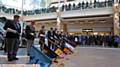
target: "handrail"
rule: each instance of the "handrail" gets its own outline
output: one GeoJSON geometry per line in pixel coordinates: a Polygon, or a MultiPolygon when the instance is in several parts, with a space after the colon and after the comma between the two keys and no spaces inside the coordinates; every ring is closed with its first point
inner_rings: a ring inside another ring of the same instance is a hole
{"type": "MultiPolygon", "coordinates": [[[[85,2],[84,5],[79,6],[81,5],[74,5],[76,6],[71,5],[71,6],[69,5],[68,4],[66,9],[64,4],[63,6],[65,7],[60,7],[61,12],[65,12],[64,11],[65,8],[65,11],[78,10],[90,9],[97,8],[108,7],[112,7],[112,2],[108,3],[110,2],[105,3],[105,2],[100,3],[102,2],[99,3],[100,2],[95,3],[91,3],[90,5],[90,2],[87,6],[85,2]]],[[[35,15],[39,14],[48,13],[56,12],[56,9],[59,7],[50,7],[48,8],[37,9],[33,10],[23,11],[23,13],[25,16],[29,15],[27,16],[31,15],[35,15]]],[[[4,7],[3,9],[0,5],[0,11],[5,12],[3,13],[8,13],[12,14],[10,13],[15,14],[21,14],[21,10],[11,8],[12,9],[13,9],[11,13],[10,10],[11,12],[10,8],[8,10],[4,5],[4,7]]],[[[81,4],[82,4],[82,3],[81,2],[81,4]]]]}

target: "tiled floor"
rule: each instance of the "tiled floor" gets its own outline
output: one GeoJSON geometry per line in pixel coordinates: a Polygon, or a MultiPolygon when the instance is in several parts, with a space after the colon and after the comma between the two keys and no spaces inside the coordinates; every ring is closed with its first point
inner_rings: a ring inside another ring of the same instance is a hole
{"type": "Polygon", "coordinates": [[[29,57],[27,55],[26,48],[19,48],[17,55],[17,56],[19,59],[20,60],[9,62],[7,61],[7,57],[6,53],[3,52],[5,51],[0,51],[0,64],[24,64],[28,63],[29,59],[29,57]]]}
{"type": "Polygon", "coordinates": [[[120,67],[120,48],[106,48],[92,47],[80,47],[76,49],[74,53],[74,54],[66,56],[65,59],[60,59],[61,62],[57,63],[53,63],[51,67],[120,67]]]}
{"type": "Polygon", "coordinates": [[[64,67],[120,67],[120,49],[118,48],[99,48],[95,47],[91,48],[93,47],[89,48],[90,47],[86,48],[77,48],[77,53],[71,56],[69,56],[69,60],[66,60],[64,64],[64,67]]]}
{"type": "MultiPolygon", "coordinates": [[[[60,59],[59,61],[61,62],[57,63],[60,65],[51,64],[53,65],[50,67],[120,67],[120,48],[110,48],[94,47],[79,47],[75,50],[74,54],[66,56],[65,59],[60,59]]],[[[26,54],[27,54],[26,52],[26,48],[20,48],[18,52],[19,61],[18,59],[18,61],[8,62],[6,57],[7,57],[5,53],[2,51],[0,51],[0,64],[26,64],[28,62],[29,58],[26,54]]]]}
{"type": "MultiPolygon", "coordinates": [[[[18,53],[17,51],[17,56],[19,59],[20,60],[9,62],[7,60],[7,53],[6,53],[2,50],[0,50],[0,64],[25,64],[29,62],[29,56],[27,56],[27,49],[25,48],[19,48],[18,53]]],[[[35,46],[39,48],[41,46],[37,45],[35,46]]],[[[0,67],[1,67],[1,66],[0,65],[0,67]]]]}

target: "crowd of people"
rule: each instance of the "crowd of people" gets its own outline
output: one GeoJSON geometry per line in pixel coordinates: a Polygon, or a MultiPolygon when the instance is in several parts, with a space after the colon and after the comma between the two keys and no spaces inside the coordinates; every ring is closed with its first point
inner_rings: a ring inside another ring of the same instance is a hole
{"type": "Polygon", "coordinates": [[[77,36],[78,39],[78,43],[79,41],[80,45],[84,45],[83,46],[85,45],[92,46],[97,46],[110,47],[116,47],[117,48],[119,46],[120,42],[120,37],[119,36],[107,35],[86,35],[88,36],[84,35],[80,35],[82,36],[77,36]]]}
{"type": "MultiPolygon", "coordinates": [[[[115,2],[112,0],[107,0],[109,1],[106,0],[102,2],[101,2],[94,0],[93,4],[92,2],[83,2],[85,1],[81,2],[77,3],[78,4],[75,3],[71,4],[73,3],[66,4],[62,4],[62,6],[60,8],[61,11],[65,11],[76,10],[89,9],[94,8],[107,7],[112,7],[112,4],[115,2]]],[[[23,11],[23,14],[26,15],[34,15],[38,14],[47,13],[56,12],[56,9],[59,7],[57,6],[54,6],[50,7],[38,9],[28,10],[23,11]]],[[[6,6],[2,5],[0,5],[0,11],[5,13],[16,14],[21,14],[21,10],[16,9],[12,8],[7,8],[6,6]]]]}
{"type": "MultiPolygon", "coordinates": [[[[45,33],[46,29],[45,31],[45,26],[42,26],[40,30],[38,35],[36,35],[35,28],[35,22],[32,21],[31,24],[26,26],[25,31],[23,31],[22,33],[24,32],[24,38],[25,37],[27,41],[26,40],[27,44],[27,48],[26,46],[27,50],[27,53],[29,56],[31,48],[34,44],[34,41],[37,36],[39,38],[39,42],[41,51],[43,51],[45,44],[46,46],[45,39],[47,36],[48,42],[47,47],[52,50],[55,50],[57,46],[58,47],[62,47],[61,48],[65,47],[64,42],[64,41],[68,41],[70,44],[71,42],[73,46],[77,45],[74,43],[74,40],[69,41],[67,38],[66,40],[66,35],[63,35],[63,33],[56,30],[58,29],[54,28],[51,27],[50,30],[47,31],[47,33],[45,33]]],[[[17,52],[19,48],[20,42],[20,36],[22,36],[23,36],[23,35],[21,35],[21,26],[19,20],[20,16],[16,15],[14,15],[14,19],[12,20],[5,19],[7,20],[5,20],[5,24],[3,28],[5,31],[5,37],[3,41],[4,43],[5,44],[1,46],[3,47],[4,45],[4,50],[7,54],[8,61],[12,61],[20,59],[15,56],[17,56],[17,52]]]]}
{"type": "MultiPolygon", "coordinates": [[[[76,47],[77,45],[81,46],[84,45],[95,46],[112,47],[118,48],[120,43],[120,37],[118,36],[108,35],[104,36],[98,35],[83,35],[79,36],[71,35],[66,32],[58,31],[57,28],[54,28],[52,27],[48,30],[45,29],[45,26],[41,26],[39,31],[38,35],[36,34],[35,29],[35,22],[33,21],[32,20],[31,24],[26,26],[25,31],[22,32],[22,33],[24,32],[24,37],[25,37],[27,41],[26,40],[27,44],[27,52],[28,56],[30,54],[30,50],[33,45],[34,45],[34,41],[37,36],[39,39],[40,50],[43,51],[45,46],[46,46],[50,49],[54,51],[55,49],[59,47],[60,48],[63,50],[66,46],[65,45],[66,43],[72,45],[70,46],[76,47]],[[46,43],[46,38],[47,40],[48,43],[46,43]]],[[[5,23],[4,27],[3,27],[6,32],[5,35],[6,35],[4,40],[3,42],[5,45],[5,52],[7,52],[8,61],[12,61],[17,60],[19,59],[16,57],[20,42],[21,30],[21,26],[19,22],[19,20],[20,16],[16,15],[14,15],[14,19],[12,20],[5,19],[5,23]]]]}

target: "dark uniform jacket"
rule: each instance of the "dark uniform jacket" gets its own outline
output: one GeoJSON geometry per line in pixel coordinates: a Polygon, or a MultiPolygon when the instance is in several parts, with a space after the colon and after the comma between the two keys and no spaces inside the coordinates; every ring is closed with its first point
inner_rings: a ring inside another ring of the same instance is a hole
{"type": "Polygon", "coordinates": [[[17,33],[9,32],[6,33],[6,38],[19,38],[20,37],[21,29],[20,23],[17,23],[11,20],[7,20],[7,21],[4,27],[4,30],[8,30],[6,29],[9,28],[17,31],[17,33]]]}
{"type": "Polygon", "coordinates": [[[53,31],[48,30],[50,31],[47,32],[48,39],[53,40],[54,39],[54,35],[53,31]]]}
{"type": "Polygon", "coordinates": [[[31,26],[32,25],[27,25],[26,27],[25,34],[26,32],[26,37],[27,39],[34,40],[35,36],[35,27],[31,26]],[[34,35],[31,35],[32,32],[34,35]]]}
{"type": "Polygon", "coordinates": [[[45,35],[45,30],[43,29],[42,28],[39,32],[38,36],[39,38],[39,43],[41,44],[45,42],[45,36],[39,36],[42,35],[40,34],[45,35]]]}

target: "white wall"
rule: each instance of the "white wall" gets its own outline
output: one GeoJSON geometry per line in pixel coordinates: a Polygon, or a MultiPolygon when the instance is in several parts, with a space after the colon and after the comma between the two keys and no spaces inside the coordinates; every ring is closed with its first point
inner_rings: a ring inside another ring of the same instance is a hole
{"type": "Polygon", "coordinates": [[[85,23],[81,24],[68,24],[67,26],[68,32],[82,32],[82,29],[93,29],[93,31],[98,32],[108,32],[112,31],[112,26],[113,28],[112,23],[113,22],[109,23],[98,23],[100,22],[93,24],[91,23],[90,25],[89,23],[83,24],[85,23]]]}

